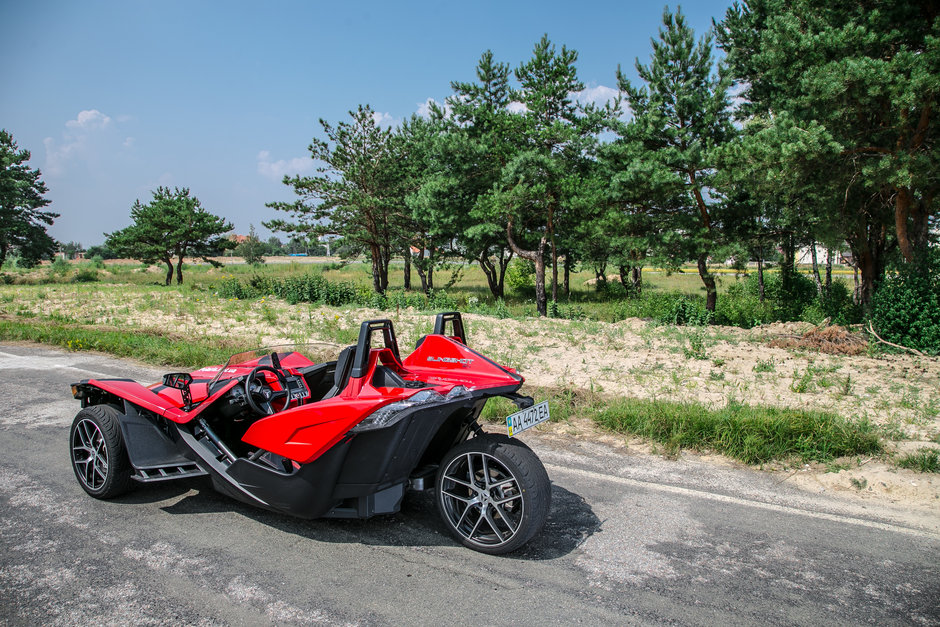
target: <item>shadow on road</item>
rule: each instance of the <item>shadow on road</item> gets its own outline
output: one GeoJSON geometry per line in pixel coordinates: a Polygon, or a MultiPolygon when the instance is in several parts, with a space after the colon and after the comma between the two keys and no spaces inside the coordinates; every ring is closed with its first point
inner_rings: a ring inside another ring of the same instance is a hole
{"type": "MultiPolygon", "coordinates": [[[[457,542],[449,535],[438,514],[431,492],[407,493],[399,513],[366,519],[299,519],[248,506],[214,491],[208,479],[202,478],[143,486],[116,501],[131,504],[158,503],[185,495],[171,504],[162,506],[160,510],[175,515],[186,515],[229,512],[240,514],[257,522],[316,542],[353,543],[375,546],[457,546],[457,542]]],[[[557,485],[552,485],[552,510],[542,532],[525,546],[506,557],[525,560],[550,560],[569,554],[601,527],[601,522],[583,497],[557,485]]]]}

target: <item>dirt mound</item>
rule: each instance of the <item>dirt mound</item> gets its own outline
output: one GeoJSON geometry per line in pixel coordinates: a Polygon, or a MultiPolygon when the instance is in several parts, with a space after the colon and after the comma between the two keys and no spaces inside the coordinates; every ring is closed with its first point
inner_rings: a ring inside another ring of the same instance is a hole
{"type": "Polygon", "coordinates": [[[769,342],[769,346],[777,348],[797,348],[814,350],[828,354],[849,355],[857,355],[866,353],[868,349],[868,343],[863,337],[837,325],[822,327],[816,327],[804,333],[800,337],[794,336],[777,338],[769,342]]]}

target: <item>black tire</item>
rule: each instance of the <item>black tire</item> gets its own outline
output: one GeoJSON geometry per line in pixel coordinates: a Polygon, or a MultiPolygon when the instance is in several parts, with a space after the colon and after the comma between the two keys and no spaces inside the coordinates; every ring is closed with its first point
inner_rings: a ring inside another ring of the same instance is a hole
{"type": "Polygon", "coordinates": [[[495,556],[517,550],[531,540],[542,528],[547,518],[551,503],[551,484],[544,467],[534,452],[522,443],[504,435],[484,434],[459,444],[447,453],[441,463],[436,483],[436,499],[438,510],[451,535],[466,547],[495,556]]]}
{"type": "Polygon", "coordinates": [[[132,487],[132,468],[128,458],[119,423],[119,410],[109,405],[97,405],[83,408],[74,418],[70,432],[70,456],[73,470],[80,485],[90,495],[99,499],[110,499],[126,492],[132,487]]]}

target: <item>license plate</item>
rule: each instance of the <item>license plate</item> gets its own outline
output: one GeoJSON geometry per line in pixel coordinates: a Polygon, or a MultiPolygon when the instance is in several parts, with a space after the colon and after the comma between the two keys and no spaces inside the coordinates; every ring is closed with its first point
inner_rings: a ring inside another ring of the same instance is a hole
{"type": "Polygon", "coordinates": [[[510,415],[506,418],[509,437],[511,437],[540,423],[549,420],[549,408],[548,401],[544,401],[540,403],[510,415]]]}

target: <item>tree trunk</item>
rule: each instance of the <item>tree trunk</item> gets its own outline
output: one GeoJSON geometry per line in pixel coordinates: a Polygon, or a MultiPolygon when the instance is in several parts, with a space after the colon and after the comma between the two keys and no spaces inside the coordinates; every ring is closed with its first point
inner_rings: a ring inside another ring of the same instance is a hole
{"type": "Polygon", "coordinates": [[[183,283],[182,275],[183,255],[179,255],[176,267],[176,271],[177,285],[179,285],[183,283]]]}
{"type": "Polygon", "coordinates": [[[492,261],[487,253],[486,248],[482,251],[477,259],[486,277],[489,288],[495,299],[504,298],[504,282],[506,270],[513,255],[512,251],[509,251],[509,256],[505,255],[505,249],[501,247],[499,251],[499,255],[496,262],[492,261]]]}
{"type": "Polygon", "coordinates": [[[784,236],[782,243],[783,261],[780,268],[781,278],[781,293],[786,297],[793,292],[792,278],[795,272],[795,242],[792,233],[784,236]]]}
{"type": "Polygon", "coordinates": [[[539,249],[534,260],[536,275],[535,281],[537,310],[539,315],[545,317],[547,316],[547,301],[545,281],[545,277],[546,271],[544,259],[545,237],[540,239],[539,249]]]}
{"type": "Polygon", "coordinates": [[[854,280],[853,297],[853,301],[856,305],[861,303],[861,294],[859,276],[859,270],[857,265],[853,265],[853,276],[854,280]]]}
{"type": "Polygon", "coordinates": [[[404,280],[403,290],[411,290],[412,259],[412,257],[410,245],[406,245],[403,252],[404,262],[404,280]]]}
{"type": "Polygon", "coordinates": [[[763,257],[759,255],[757,260],[758,268],[758,280],[759,300],[760,304],[765,302],[765,294],[764,271],[764,264],[763,257]]]}
{"type": "Polygon", "coordinates": [[[172,281],[174,268],[171,257],[166,257],[162,260],[167,266],[167,271],[165,283],[166,286],[170,286],[172,281]]]}
{"type": "Polygon", "coordinates": [[[383,253],[381,247],[375,244],[370,244],[370,249],[372,269],[373,287],[374,291],[379,294],[384,294],[387,287],[387,265],[384,264],[383,253]]]}
{"type": "Polygon", "coordinates": [[[908,219],[912,202],[912,197],[909,188],[900,186],[897,190],[895,202],[895,223],[897,240],[902,255],[905,261],[909,263],[913,261],[914,256],[910,238],[908,232],[908,219]]]}
{"type": "Polygon", "coordinates": [[[832,268],[833,248],[827,248],[827,258],[825,274],[825,292],[827,296],[831,293],[832,275],[832,268]]]}
{"type": "Polygon", "coordinates": [[[634,265],[632,268],[632,276],[633,288],[636,294],[640,296],[642,289],[642,266],[638,265],[634,265]]]}
{"type": "Polygon", "coordinates": [[[819,271],[816,247],[816,241],[811,241],[811,250],[812,270],[814,282],[816,286],[818,298],[822,298],[823,294],[823,286],[819,271]]]}
{"type": "Polygon", "coordinates": [[[564,295],[566,298],[570,298],[570,273],[571,269],[570,254],[566,252],[564,262],[563,289],[564,295]]]}
{"type": "Polygon", "coordinates": [[[6,258],[8,249],[8,245],[4,243],[0,243],[0,268],[2,268],[6,258]]]}
{"type": "Polygon", "coordinates": [[[535,280],[537,312],[541,316],[547,316],[547,301],[545,285],[545,266],[544,255],[547,242],[547,236],[542,236],[539,241],[538,249],[534,251],[529,251],[521,249],[513,239],[512,232],[513,223],[511,219],[507,225],[507,241],[512,251],[521,258],[528,259],[534,262],[536,273],[535,280]]]}
{"type": "Polygon", "coordinates": [[[594,264],[595,280],[595,291],[601,291],[605,287],[607,282],[606,273],[606,268],[607,264],[606,261],[594,264]]]}
{"type": "Polygon", "coordinates": [[[875,224],[866,222],[857,225],[856,231],[852,233],[849,242],[854,258],[854,264],[856,271],[860,276],[856,285],[856,293],[857,303],[862,305],[867,312],[870,306],[872,297],[885,272],[885,254],[887,242],[887,224],[875,224]]]}
{"type": "Polygon", "coordinates": [[[481,267],[487,280],[488,286],[495,299],[503,298],[503,292],[499,283],[498,271],[493,263],[489,258],[486,250],[483,250],[477,260],[481,267]]]}
{"type": "Polygon", "coordinates": [[[626,292],[627,292],[629,295],[630,291],[629,287],[631,279],[630,278],[631,266],[627,265],[618,265],[618,271],[621,282],[621,284],[626,292]]]}
{"type": "Polygon", "coordinates": [[[717,296],[716,282],[714,276],[709,273],[707,266],[707,254],[703,252],[698,256],[698,270],[702,281],[706,289],[706,309],[711,312],[714,312],[716,308],[717,296]]]}

